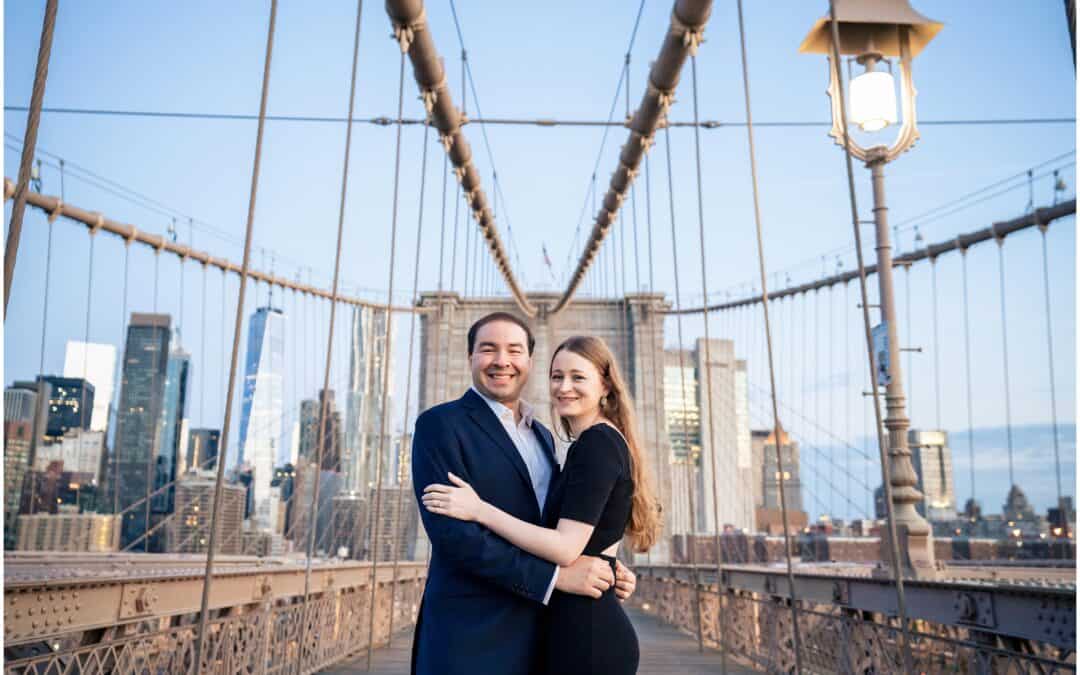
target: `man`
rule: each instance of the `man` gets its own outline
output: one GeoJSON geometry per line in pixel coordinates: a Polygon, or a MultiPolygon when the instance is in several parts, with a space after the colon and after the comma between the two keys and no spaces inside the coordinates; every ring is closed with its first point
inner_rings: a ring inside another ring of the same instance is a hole
{"type": "MultiPolygon", "coordinates": [[[[538,667],[544,608],[553,590],[599,598],[614,582],[619,598],[629,597],[636,583],[633,574],[620,565],[616,581],[605,561],[585,555],[564,569],[519,549],[479,525],[434,514],[421,506],[420,511],[432,548],[429,573],[414,635],[412,669],[416,675],[527,675],[538,667]]],[[[467,350],[473,386],[461,399],[430,408],[417,418],[412,450],[413,485],[419,505],[424,487],[432,483],[446,482],[449,471],[466,480],[483,499],[514,516],[536,524],[550,523],[552,515],[543,513],[548,488],[559,470],[552,433],[532,417],[532,407],[519,399],[531,369],[535,339],[525,322],[508,313],[493,313],[478,320],[468,331],[467,350]]]]}

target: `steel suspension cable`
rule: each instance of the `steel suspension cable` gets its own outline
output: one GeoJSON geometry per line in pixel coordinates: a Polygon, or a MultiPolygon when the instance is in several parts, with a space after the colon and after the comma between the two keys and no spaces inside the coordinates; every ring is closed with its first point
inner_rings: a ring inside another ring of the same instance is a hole
{"type": "MultiPolygon", "coordinates": [[[[711,355],[711,344],[708,312],[702,311],[704,330],[705,383],[707,393],[709,448],[711,471],[714,543],[716,550],[716,562],[721,654],[721,672],[727,674],[727,653],[725,597],[722,569],[721,526],[719,520],[715,425],[715,411],[713,403],[712,371],[714,367],[711,355]]],[[[698,243],[702,288],[707,300],[707,279],[705,225],[703,202],[702,167],[699,129],[695,125],[694,132],[694,141],[696,176],[698,223],[698,243]]],[[[691,62],[693,114],[696,122],[699,114],[696,49],[692,49],[690,55],[691,62]]]]}
{"type": "MultiPolygon", "coordinates": [[[[397,228],[401,149],[401,125],[398,125],[395,154],[392,202],[391,237],[390,242],[386,323],[384,331],[384,351],[389,356],[392,317],[390,310],[393,297],[397,228]]],[[[382,460],[385,449],[387,421],[390,416],[386,415],[389,385],[389,366],[382,368],[381,410],[380,429],[376,462],[376,491],[373,514],[380,514],[382,490],[382,460]]],[[[372,558],[370,583],[371,587],[369,628],[367,650],[366,667],[370,672],[374,645],[374,613],[376,602],[376,573],[378,561],[379,528],[375,528],[372,540],[372,558]]],[[[404,30],[396,29],[402,47],[399,70],[398,118],[402,118],[406,45],[403,39],[404,30]]]]}
{"type": "MultiPolygon", "coordinates": [[[[868,370],[871,375],[870,390],[872,395],[875,420],[875,431],[878,443],[889,532],[889,545],[900,626],[901,651],[903,655],[905,673],[912,673],[912,662],[903,577],[900,567],[900,553],[893,507],[890,471],[886,455],[886,444],[882,435],[882,421],[878,388],[875,379],[877,367],[872,337],[867,290],[866,269],[863,258],[862,237],[855,190],[850,138],[844,87],[840,85],[838,92],[844,147],[844,157],[856,257],[859,274],[864,334],[868,360],[868,370]]],[[[830,66],[834,71],[838,82],[843,82],[839,49],[840,40],[834,0],[829,0],[831,43],[830,66]]]]}
{"type": "Polygon", "coordinates": [[[117,359],[115,381],[121,385],[116,387],[115,400],[115,428],[113,434],[113,482],[110,487],[113,493],[112,515],[116,515],[119,510],[119,459],[118,452],[122,429],[121,422],[123,418],[119,413],[121,400],[120,396],[124,385],[123,370],[123,364],[126,360],[127,332],[124,328],[127,322],[129,265],[130,243],[125,239],[124,258],[124,268],[120,322],[122,351],[121,358],[117,359]]]}
{"type": "MultiPolygon", "coordinates": [[[[146,486],[144,513],[144,528],[143,535],[144,539],[149,535],[151,507],[151,491],[154,490],[153,484],[154,480],[153,468],[155,456],[159,450],[156,433],[151,442],[151,448],[147,455],[145,476],[146,486]]],[[[158,373],[160,365],[161,351],[158,344],[159,326],[155,320],[152,335],[154,346],[153,368],[151,379],[151,391],[157,391],[158,373]]],[[[158,307],[159,272],[160,253],[155,250],[154,256],[153,291],[153,313],[157,315],[158,307]]],[[[151,419],[157,420],[160,413],[160,403],[155,401],[151,406],[151,419]]],[[[146,539],[142,551],[149,553],[150,540],[146,539]]],[[[164,348],[167,368],[168,355],[171,345],[166,344],[164,348]]]]}
{"type": "MultiPolygon", "coordinates": [[[[404,529],[401,524],[401,509],[405,482],[400,470],[406,449],[402,438],[399,460],[399,469],[397,497],[395,508],[395,540],[392,548],[394,556],[389,617],[388,644],[393,639],[394,612],[399,568],[400,535],[404,529]]],[[[428,131],[429,127],[425,124],[421,166],[422,164],[418,210],[416,245],[414,259],[414,271],[412,289],[412,297],[418,300],[420,266],[427,164],[428,131]]],[[[416,322],[416,318],[410,315],[409,344],[408,350],[406,384],[402,418],[403,435],[408,427],[410,404],[416,322]]]]}
{"type": "Polygon", "coordinates": [[[235,386],[246,282],[250,263],[250,256],[262,146],[277,6],[277,0],[271,0],[271,4],[260,100],[260,117],[257,128],[249,203],[245,233],[243,259],[241,269],[232,348],[223,425],[220,440],[211,519],[213,523],[210,531],[200,607],[197,638],[194,654],[195,674],[201,673],[208,627],[210,591],[217,533],[222,503],[228,436],[232,409],[232,391],[235,386]]]}
{"type": "Polygon", "coordinates": [[[4,312],[6,321],[8,303],[12,287],[30,178],[49,66],[58,4],[58,0],[46,0],[43,24],[28,115],[12,212],[5,248],[4,263],[4,312]]]}
{"type": "MultiPolygon", "coordinates": [[[[694,494],[695,480],[694,476],[695,458],[691,449],[691,445],[686,438],[687,424],[685,419],[683,423],[684,442],[687,452],[687,462],[686,466],[689,530],[686,536],[686,546],[688,557],[688,563],[693,567],[693,580],[695,588],[694,608],[699,652],[704,650],[703,620],[701,614],[701,596],[700,577],[696,562],[696,514],[694,494]]],[[[678,241],[676,227],[670,133],[665,128],[665,153],[667,173],[669,216],[671,227],[672,254],[674,279],[675,301],[676,308],[681,307],[681,300],[677,246],[678,241]]],[[[686,397],[684,354],[685,348],[681,315],[677,315],[678,355],[682,399],[686,397]]]]}
{"type": "Polygon", "coordinates": [[[1000,310],[1002,326],[1002,347],[1005,411],[1010,489],[1016,485],[1014,474],[1012,420],[1011,422],[1011,393],[1009,369],[1009,353],[1007,335],[1005,269],[1004,264],[1003,239],[998,239],[998,261],[1000,300],[1000,310]]]}
{"type": "Polygon", "coordinates": [[[935,414],[936,429],[942,430],[941,409],[941,391],[940,370],[938,297],[937,276],[936,257],[930,259],[931,271],[932,323],[933,333],[932,338],[933,342],[934,364],[935,414]]]}
{"type": "MultiPolygon", "coordinates": [[[[428,401],[430,405],[441,402],[443,398],[439,397],[440,358],[442,351],[442,345],[441,336],[444,319],[445,305],[443,298],[446,225],[446,206],[449,157],[444,154],[441,200],[440,227],[439,259],[437,293],[438,310],[434,317],[435,324],[433,345],[434,349],[434,363],[432,371],[431,401],[428,401]]],[[[444,381],[447,374],[442,373],[444,381]]]]}
{"type": "MultiPolygon", "coordinates": [[[[326,422],[331,401],[329,388],[338,293],[340,280],[340,266],[351,153],[352,121],[346,125],[341,189],[335,248],[335,257],[327,333],[327,348],[323,376],[323,385],[320,397],[320,409],[316,456],[316,463],[313,468],[314,480],[311,510],[312,518],[308,533],[304,580],[303,613],[305,618],[302,625],[298,652],[299,666],[303,669],[304,656],[310,612],[310,584],[312,560],[319,513],[319,496],[323,458],[326,441],[326,422]]],[[[348,109],[348,119],[352,119],[355,102],[356,81],[362,14],[362,0],[358,0],[356,14],[348,109]]],[[[403,82],[404,60],[402,55],[400,80],[403,82]]],[[[337,446],[336,451],[340,462],[341,448],[337,446]]],[[[401,128],[399,124],[397,131],[400,144],[401,128]]]]}
{"type": "MultiPolygon", "coordinates": [[[[664,492],[663,467],[670,464],[670,438],[668,446],[669,450],[666,457],[661,444],[660,430],[665,421],[665,413],[661,398],[664,384],[664,376],[662,371],[658,370],[657,353],[663,353],[664,345],[661,339],[657,345],[657,331],[650,329],[648,350],[651,357],[651,369],[652,377],[648,387],[652,390],[654,451],[656,467],[656,480],[659,505],[666,504],[664,492]]],[[[651,180],[648,155],[644,158],[645,170],[645,181],[648,266],[647,270],[650,295],[655,293],[651,205],[651,180]]],[[[663,326],[664,317],[650,316],[648,320],[663,326]]]]}
{"type": "Polygon", "coordinates": [[[914,406],[916,398],[914,390],[914,373],[913,362],[914,346],[912,332],[910,279],[911,264],[906,264],[904,268],[905,323],[907,362],[907,368],[906,372],[908,385],[908,390],[911,394],[908,400],[908,409],[909,415],[913,420],[916,416],[914,406]]]}
{"type": "Polygon", "coordinates": [[[776,392],[776,379],[773,361],[772,336],[770,323],[762,221],[761,217],[754,136],[745,29],[742,0],[737,0],[737,6],[742,70],[752,190],[755,218],[755,227],[761,287],[763,314],[766,343],[775,438],[774,448],[776,455],[785,544],[785,561],[792,615],[792,624],[797,675],[802,673],[801,632],[798,622],[798,598],[795,585],[791,557],[790,528],[786,501],[782,452],[781,424],[776,392]]]}
{"type": "Polygon", "coordinates": [[[1047,226],[1042,223],[1039,227],[1041,238],[1041,247],[1043,266],[1044,292],[1046,319],[1048,368],[1051,402],[1051,419],[1055,462],[1056,494],[1058,502],[1058,508],[1062,509],[1062,490],[1061,471],[1056,404],[1056,388],[1054,370],[1052,323],[1052,312],[1050,300],[1050,288],[1046,236],[1047,226]]]}

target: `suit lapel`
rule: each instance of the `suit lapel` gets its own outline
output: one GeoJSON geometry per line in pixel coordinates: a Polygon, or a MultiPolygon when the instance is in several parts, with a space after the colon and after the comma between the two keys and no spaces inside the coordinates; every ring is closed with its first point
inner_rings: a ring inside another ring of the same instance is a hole
{"type": "Polygon", "coordinates": [[[477,393],[470,389],[463,398],[469,409],[469,415],[511,462],[531,493],[533,492],[532,482],[524,461],[519,452],[495,414],[484,400],[477,393]]]}

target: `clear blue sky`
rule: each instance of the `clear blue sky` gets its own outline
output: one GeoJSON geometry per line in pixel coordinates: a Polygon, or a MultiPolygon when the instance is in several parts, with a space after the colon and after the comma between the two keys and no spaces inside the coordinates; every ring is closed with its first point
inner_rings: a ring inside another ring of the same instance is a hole
{"type": "MultiPolygon", "coordinates": [[[[256,114],[269,3],[112,4],[64,3],[59,14],[45,104],[58,107],[256,114]]],[[[633,25],[636,3],[604,2],[527,5],[461,1],[458,10],[482,109],[488,117],[606,118],[633,25]]],[[[913,4],[946,27],[914,64],[920,120],[1075,117],[1075,79],[1060,1],[955,3],[926,1],[913,4]]],[[[193,243],[239,261],[255,134],[255,122],[52,115],[42,116],[38,146],[219,229],[224,238],[198,228],[193,243]]],[[[344,139],[344,125],[276,122],[267,125],[255,231],[255,263],[294,276],[298,267],[313,267],[315,284],[329,285],[344,139]]],[[[488,133],[504,194],[499,221],[509,216],[528,287],[551,284],[540,249],[546,244],[560,279],[568,256],[576,259],[575,230],[602,135],[596,128],[490,127],[488,133]]],[[[820,276],[825,252],[849,249],[852,238],[841,152],[820,128],[758,128],[757,145],[768,267],[798,281],[820,276]]],[[[891,218],[899,222],[1076,148],[1074,124],[1013,126],[923,126],[919,145],[887,168],[891,218]]],[[[281,3],[268,102],[271,114],[342,116],[346,114],[355,4],[281,3]]],[[[828,116],[825,59],[797,53],[798,45],[827,3],[789,0],[745,3],[755,121],[825,121],[828,116]]],[[[701,132],[709,292],[746,290],[757,272],[745,130],[736,127],[701,132]]],[[[348,285],[374,298],[386,292],[394,133],[390,128],[360,125],[354,133],[343,272],[348,285]]],[[[1047,423],[1049,404],[1038,234],[1030,231],[1006,245],[1013,422],[1047,423]]],[[[970,255],[977,428],[1000,426],[1003,420],[996,253],[991,245],[970,255]]],[[[40,349],[45,219],[28,214],[7,326],[4,382],[34,375],[40,349]]],[[[61,369],[64,340],[82,338],[85,311],[86,231],[61,223],[56,226],[45,370],[61,369]]],[[[738,123],[744,116],[735,4],[717,2],[698,58],[702,118],[738,123]]],[[[1059,419],[1072,423],[1075,409],[1075,225],[1072,218],[1049,229],[1059,419]]],[[[365,4],[356,116],[394,115],[399,54],[381,3],[365,4]]],[[[957,257],[939,262],[943,427],[965,429],[957,257]]],[[[4,9],[4,104],[28,105],[45,2],[11,2],[4,9]]],[[[672,131],[677,235],[685,303],[701,298],[691,131],[672,131]]],[[[120,299],[123,246],[104,237],[97,243],[91,339],[122,345],[120,299]]],[[[210,275],[206,357],[195,356],[195,390],[206,400],[202,421],[198,397],[192,407],[194,426],[220,424],[220,277],[210,275]]],[[[397,290],[411,283],[422,133],[413,126],[404,130],[397,290]]],[[[1023,213],[1028,193],[1020,188],[923,225],[925,239],[933,242],[1023,213]]],[[[67,201],[163,233],[170,219],[68,175],[67,201]]],[[[668,22],[671,4],[647,1],[631,60],[631,100],[635,106],[668,22]]],[[[652,166],[657,287],[670,292],[674,281],[662,162],[656,152],[652,166]]],[[[421,289],[436,286],[441,153],[432,145],[421,289]]],[[[448,3],[432,2],[427,13],[460,106],[460,51],[448,3]]],[[[912,342],[930,349],[929,267],[912,270],[912,342]]],[[[932,357],[915,355],[912,376],[915,424],[933,425],[932,357]]],[[[130,310],[152,308],[152,254],[133,249],[130,310]]],[[[199,272],[192,266],[185,276],[186,345],[199,351],[199,272]]],[[[177,314],[179,278],[176,260],[162,257],[159,309],[177,314]]],[[[286,386],[287,404],[315,390],[315,364],[306,364],[286,386]]],[[[858,389],[853,355],[850,381],[841,390],[834,377],[811,378],[809,389],[839,398],[858,389]]],[[[492,171],[478,126],[466,129],[485,184],[490,188],[492,171]]],[[[615,128],[599,165],[598,180],[605,186],[625,133],[615,128]]],[[[692,113],[688,71],[671,117],[688,120],[692,113]]],[[[23,138],[26,113],[4,112],[5,132],[23,138]]],[[[422,114],[410,70],[406,72],[406,116],[422,114]]],[[[1062,166],[1068,197],[1075,193],[1074,155],[1047,167],[1062,166]]],[[[869,218],[869,176],[857,166],[860,207],[869,218]]],[[[1037,182],[1035,204],[1048,204],[1052,197],[1049,177],[1037,182]]],[[[46,166],[43,190],[59,193],[59,174],[46,166]]],[[[4,175],[15,177],[19,154],[7,148],[4,175]]],[[[984,500],[998,505],[1006,488],[994,484],[984,500]]],[[[1049,450],[1039,447],[1030,468],[1037,475],[1049,450]]],[[[750,357],[756,382],[764,384],[761,358],[750,357]]],[[[701,334],[701,320],[687,320],[686,335],[701,334]]],[[[835,351],[834,371],[843,375],[843,353],[835,351]]],[[[736,325],[718,317],[713,334],[736,325]]],[[[910,249],[913,234],[905,230],[898,246],[910,249]]],[[[348,367],[336,359],[335,383],[348,367]]],[[[404,339],[398,340],[399,366],[404,364],[404,339]]],[[[815,373],[830,363],[823,352],[815,373]]]]}

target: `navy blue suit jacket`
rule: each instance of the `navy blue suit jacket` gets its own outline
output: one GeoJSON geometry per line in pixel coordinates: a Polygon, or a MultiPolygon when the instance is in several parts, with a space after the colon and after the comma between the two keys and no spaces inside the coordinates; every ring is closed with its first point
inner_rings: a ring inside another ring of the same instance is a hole
{"type": "MultiPolygon", "coordinates": [[[[415,630],[412,668],[417,675],[464,675],[485,674],[525,675],[534,671],[539,660],[545,608],[543,601],[555,570],[555,565],[521,550],[480,525],[430,513],[420,503],[420,513],[432,547],[427,582],[415,630]]],[[[432,407],[418,417],[412,444],[412,476],[418,504],[424,488],[431,483],[449,484],[448,471],[469,482],[483,500],[524,521],[540,524],[544,521],[525,463],[494,412],[483,398],[470,389],[461,399],[432,407]]],[[[552,484],[559,471],[552,434],[537,421],[531,426],[553,467],[552,484]]]]}

